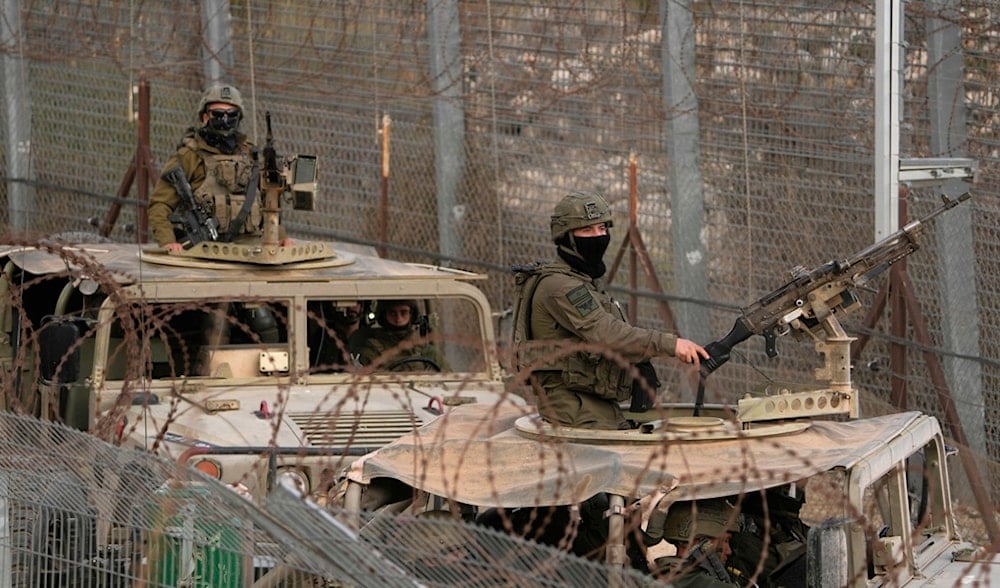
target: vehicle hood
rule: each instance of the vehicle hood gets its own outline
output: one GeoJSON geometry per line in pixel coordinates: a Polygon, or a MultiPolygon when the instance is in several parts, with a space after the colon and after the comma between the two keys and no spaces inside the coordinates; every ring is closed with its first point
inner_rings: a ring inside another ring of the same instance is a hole
{"type": "Polygon", "coordinates": [[[329,385],[278,387],[272,386],[223,387],[159,398],[156,403],[133,406],[129,412],[129,434],[143,446],[150,447],[161,437],[171,445],[186,447],[319,447],[358,455],[372,450],[396,439],[466,403],[487,401],[492,406],[499,397],[499,386],[492,382],[483,382],[481,387],[442,382],[413,382],[375,385],[329,385]]]}
{"type": "Polygon", "coordinates": [[[680,500],[724,496],[783,484],[836,468],[847,468],[881,448],[892,436],[923,416],[915,411],[847,422],[816,421],[800,432],[778,436],[705,441],[666,440],[644,444],[580,443],[529,437],[515,430],[515,420],[532,412],[533,407],[481,406],[461,407],[353,463],[348,478],[366,485],[379,478],[392,478],[429,493],[472,505],[512,507],[575,504],[602,491],[633,498],[671,490],[680,500]]]}

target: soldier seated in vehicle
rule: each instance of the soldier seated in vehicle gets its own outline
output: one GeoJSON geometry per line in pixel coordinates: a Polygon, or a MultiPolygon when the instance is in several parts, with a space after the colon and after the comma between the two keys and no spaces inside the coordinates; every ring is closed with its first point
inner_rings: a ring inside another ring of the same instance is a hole
{"type": "MultiPolygon", "coordinates": [[[[725,567],[726,562],[732,553],[730,545],[731,532],[739,530],[739,515],[735,506],[723,498],[673,503],[665,515],[651,519],[646,534],[653,539],[660,537],[673,545],[676,555],[655,557],[650,572],[680,588],[702,588],[729,587],[737,585],[725,567]]],[[[647,554],[656,555],[652,547],[647,554]]]]}
{"type": "Polygon", "coordinates": [[[375,311],[376,325],[369,325],[361,328],[350,337],[349,348],[352,360],[362,365],[376,364],[383,369],[394,371],[443,371],[448,369],[443,356],[433,345],[420,339],[427,334],[426,318],[419,316],[419,309],[416,300],[383,300],[376,303],[375,311]]]}
{"type": "Polygon", "coordinates": [[[361,302],[346,303],[330,300],[321,300],[308,302],[308,323],[307,336],[310,355],[310,365],[318,373],[343,371],[345,367],[352,364],[348,348],[349,337],[359,330],[363,311],[361,302]]]}

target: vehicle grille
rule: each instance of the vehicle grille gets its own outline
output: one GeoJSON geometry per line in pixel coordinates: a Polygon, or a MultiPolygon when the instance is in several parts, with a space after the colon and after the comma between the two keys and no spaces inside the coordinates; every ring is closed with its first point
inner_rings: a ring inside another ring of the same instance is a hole
{"type": "Polygon", "coordinates": [[[311,412],[291,413],[288,416],[303,432],[310,445],[318,447],[357,447],[374,448],[383,446],[412,431],[424,423],[409,411],[367,411],[363,414],[347,413],[315,413],[311,412]]]}

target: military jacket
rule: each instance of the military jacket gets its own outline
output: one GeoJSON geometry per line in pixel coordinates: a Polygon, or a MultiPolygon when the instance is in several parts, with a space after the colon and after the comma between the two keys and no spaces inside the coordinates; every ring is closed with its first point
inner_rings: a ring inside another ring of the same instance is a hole
{"type": "MultiPolygon", "coordinates": [[[[170,157],[163,169],[168,170],[180,165],[187,177],[196,199],[203,209],[218,220],[220,231],[229,231],[230,220],[236,217],[243,205],[245,193],[251,179],[252,161],[251,154],[253,146],[244,135],[240,134],[236,153],[229,155],[206,143],[193,127],[188,129],[175,154],[170,157]]],[[[169,216],[180,206],[187,206],[171,184],[160,177],[151,196],[148,211],[148,219],[153,238],[160,246],[177,241],[169,216]]],[[[261,216],[259,200],[253,204],[244,227],[237,234],[256,233],[261,222],[261,216]]],[[[282,226],[279,230],[280,239],[286,237],[282,226]]]]}
{"type": "MultiPolygon", "coordinates": [[[[406,340],[417,335],[414,328],[399,330],[371,327],[364,327],[352,334],[349,340],[349,350],[353,361],[365,365],[371,364],[384,355],[383,366],[388,367],[405,358],[424,357],[434,361],[443,371],[448,369],[444,357],[434,345],[427,343],[407,347],[406,340]]],[[[396,371],[429,371],[433,369],[424,362],[417,361],[401,364],[396,371]]]]}
{"type": "Polygon", "coordinates": [[[608,400],[624,400],[630,397],[632,382],[628,366],[658,356],[674,354],[677,338],[673,334],[633,326],[626,321],[622,310],[606,291],[602,282],[576,271],[562,260],[538,266],[532,271],[519,274],[520,297],[515,314],[515,350],[519,369],[532,372],[561,371],[563,387],[568,390],[593,394],[608,400]]]}

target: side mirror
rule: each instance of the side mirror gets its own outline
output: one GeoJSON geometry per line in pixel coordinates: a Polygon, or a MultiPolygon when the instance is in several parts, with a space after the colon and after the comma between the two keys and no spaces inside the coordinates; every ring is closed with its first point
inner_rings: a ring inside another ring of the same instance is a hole
{"type": "Polygon", "coordinates": [[[818,526],[810,528],[807,539],[806,586],[812,588],[842,587],[849,585],[847,528],[853,521],[847,518],[827,519],[818,526]]]}

